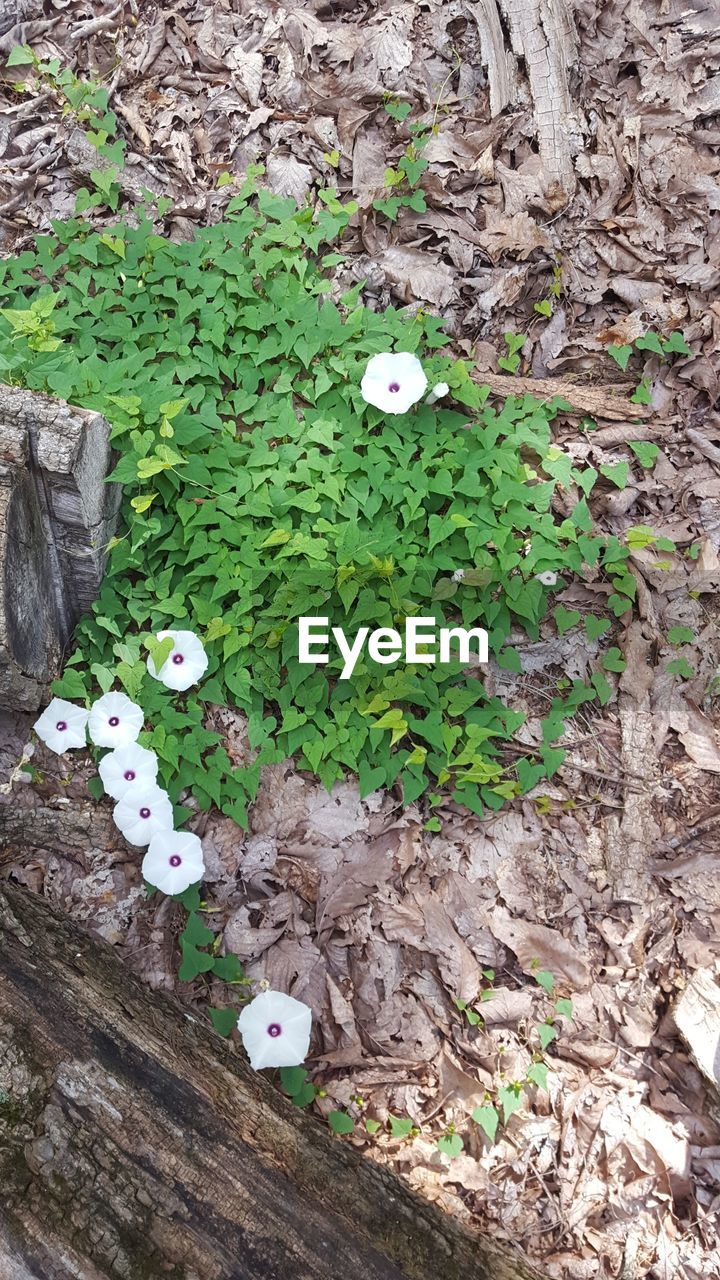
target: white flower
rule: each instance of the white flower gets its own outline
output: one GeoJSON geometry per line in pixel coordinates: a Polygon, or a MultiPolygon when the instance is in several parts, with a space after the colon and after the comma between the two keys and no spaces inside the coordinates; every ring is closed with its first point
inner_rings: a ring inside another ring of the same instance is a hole
{"type": "Polygon", "coordinates": [[[60,698],[54,698],[32,727],[40,739],[52,750],[57,753],[63,753],[69,749],[86,746],[86,728],[88,720],[88,710],[60,698]]]}
{"type": "Polygon", "coordinates": [[[465,577],[465,569],[459,568],[453,572],[452,577],[452,582],[458,583],[462,581],[465,577]]]}
{"type": "Polygon", "coordinates": [[[101,761],[98,769],[105,791],[117,801],[129,792],[154,786],[157,778],[158,764],[155,753],[133,742],[108,753],[101,761]]]}
{"type": "Polygon", "coordinates": [[[449,394],[449,385],[443,381],[435,385],[426,399],[425,403],[429,406],[435,403],[449,394]]]}
{"type": "Polygon", "coordinates": [[[417,356],[406,352],[377,354],[370,359],[361,382],[361,394],[366,402],[388,413],[403,414],[422,397],[427,387],[427,379],[417,356]]]}
{"type": "Polygon", "coordinates": [[[534,576],[544,586],[551,587],[556,585],[558,578],[558,574],[550,570],[538,573],[534,576]]]}
{"type": "Polygon", "coordinates": [[[142,863],[142,874],[146,881],[168,895],[181,893],[202,879],[205,869],[201,841],[197,836],[189,832],[160,831],[153,835],[142,863]]]}
{"type": "Polygon", "coordinates": [[[89,714],[88,728],[91,739],[98,746],[115,748],[125,746],[135,741],[143,725],[144,717],[143,710],[122,692],[110,692],[105,694],[94,703],[89,714]]]}
{"type": "Polygon", "coordinates": [[[255,1070],[271,1067],[295,1066],[302,1064],[307,1055],[309,1047],[312,1015],[309,1006],[283,993],[269,990],[257,996],[241,1012],[238,1019],[238,1028],[252,1066],[255,1070]]]}
{"type": "Polygon", "coordinates": [[[161,681],[166,687],[175,691],[183,691],[195,684],[203,677],[208,665],[208,659],[202,641],[190,630],[167,630],[158,633],[157,639],[161,641],[169,637],[173,640],[174,648],[158,672],[152,657],[148,657],[147,666],[151,676],[161,681]]]}
{"type": "Polygon", "coordinates": [[[119,800],[114,809],[113,816],[115,823],[129,843],[140,846],[148,845],[155,834],[159,832],[171,832],[173,827],[173,806],[165,790],[155,786],[129,792],[119,800]]]}

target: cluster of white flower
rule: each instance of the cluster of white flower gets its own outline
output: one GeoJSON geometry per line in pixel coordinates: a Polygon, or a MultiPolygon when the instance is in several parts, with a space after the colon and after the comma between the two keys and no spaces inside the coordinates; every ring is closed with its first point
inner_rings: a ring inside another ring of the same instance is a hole
{"type": "MultiPolygon", "coordinates": [[[[54,698],[34,725],[36,733],[53,751],[59,753],[86,746],[86,734],[97,747],[110,748],[99,764],[99,774],[106,792],[116,801],[112,817],[128,843],[147,848],[142,865],[143,878],[150,884],[169,894],[181,893],[202,878],[204,865],[201,842],[194,834],[174,832],[172,803],[166,791],[157,785],[158,761],[154,752],[138,745],[137,739],[144,722],[144,711],[123,692],[107,692],[95,702],[89,710],[60,698],[54,698]]],[[[192,631],[171,630],[159,633],[158,640],[172,640],[172,650],[158,671],[151,657],[147,664],[150,675],[172,690],[184,690],[197,683],[207,669],[208,659],[201,641],[192,631]]]]}
{"type": "MultiPolygon", "coordinates": [[[[173,830],[173,805],[166,791],[157,785],[158,763],[156,754],[136,742],[144,722],[143,709],[122,692],[106,692],[89,710],[60,698],[53,699],[34,725],[35,732],[47,746],[58,754],[87,746],[87,735],[95,746],[111,748],[99,762],[98,771],[106,793],[116,801],[112,817],[127,841],[137,846],[148,846],[141,867],[145,881],[170,896],[181,893],[202,879],[205,869],[201,840],[192,833],[173,830]]],[[[249,1002],[238,1017],[238,1026],[253,1069],[301,1065],[309,1049],[312,1017],[310,1007],[284,993],[267,990],[249,1002]]],[[[158,670],[151,656],[146,660],[149,674],[173,691],[184,691],[199,682],[208,667],[208,659],[200,639],[191,631],[171,630],[158,633],[158,641],[172,639],[172,650],[158,670]]]]}

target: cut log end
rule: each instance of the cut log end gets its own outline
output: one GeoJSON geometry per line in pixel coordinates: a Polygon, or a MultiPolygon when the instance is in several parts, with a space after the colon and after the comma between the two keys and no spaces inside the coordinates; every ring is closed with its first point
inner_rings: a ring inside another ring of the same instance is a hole
{"type": "Polygon", "coordinates": [[[112,460],[108,423],[99,415],[38,393],[0,386],[0,706],[11,709],[36,711],[46,696],[48,683],[59,674],[61,658],[77,622],[99,593],[106,557],[105,548],[114,531],[121,491],[120,486],[105,484],[112,460]]]}

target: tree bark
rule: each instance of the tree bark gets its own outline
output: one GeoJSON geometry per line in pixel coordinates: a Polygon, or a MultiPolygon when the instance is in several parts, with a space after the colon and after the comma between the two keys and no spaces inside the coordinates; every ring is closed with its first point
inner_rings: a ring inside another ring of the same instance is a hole
{"type": "Polygon", "coordinates": [[[260,1074],[253,1073],[233,1047],[170,998],[145,990],[108,946],[89,937],[40,898],[7,883],[0,895],[0,1270],[1,1280],[330,1280],[532,1280],[537,1274],[520,1260],[491,1247],[405,1187],[394,1175],[331,1135],[317,1120],[287,1103],[260,1074]]]}

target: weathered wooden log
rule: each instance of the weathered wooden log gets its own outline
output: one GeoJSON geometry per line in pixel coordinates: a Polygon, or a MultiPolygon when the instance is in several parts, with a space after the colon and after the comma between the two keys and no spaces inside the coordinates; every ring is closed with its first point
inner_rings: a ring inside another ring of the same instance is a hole
{"type": "Polygon", "coordinates": [[[324,1280],[532,1280],[537,1274],[520,1260],[485,1243],[411,1191],[390,1172],[332,1136],[320,1121],[290,1106],[260,1074],[253,1073],[235,1049],[169,997],[148,991],[127,971],[111,948],[89,937],[40,898],[7,883],[0,894],[0,1277],[4,1280],[324,1280]]]}
{"type": "Polygon", "coordinates": [[[121,486],[105,483],[112,464],[108,422],[100,415],[35,392],[0,385],[0,707],[35,711],[44,700],[49,682],[59,673],[61,659],[75,625],[99,593],[106,557],[105,547],[113,533],[121,495],[121,486]]]}

